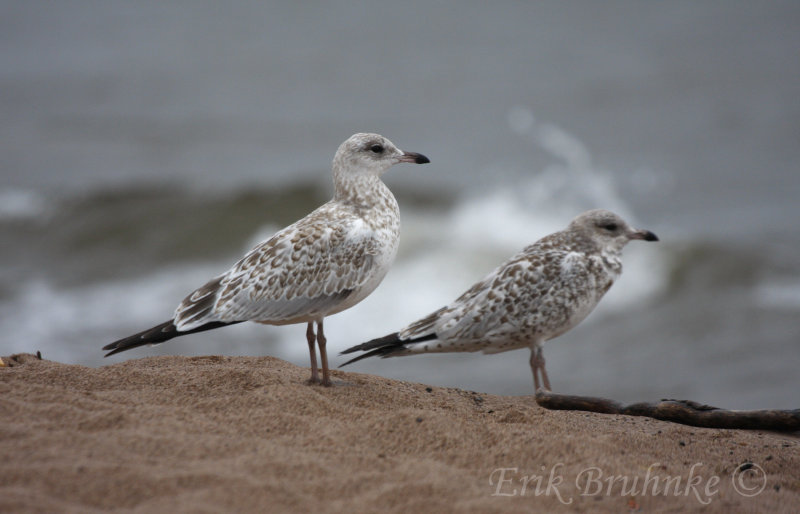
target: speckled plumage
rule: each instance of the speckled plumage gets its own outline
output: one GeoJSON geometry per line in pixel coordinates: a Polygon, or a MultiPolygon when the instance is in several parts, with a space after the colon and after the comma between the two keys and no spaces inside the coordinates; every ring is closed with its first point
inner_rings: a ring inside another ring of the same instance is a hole
{"type": "Polygon", "coordinates": [[[396,333],[351,348],[341,353],[349,353],[360,350],[368,352],[345,364],[370,356],[388,357],[430,352],[475,352],[494,353],[528,347],[532,350],[531,364],[535,386],[539,387],[537,369],[541,371],[544,387],[550,388],[541,353],[543,343],[564,333],[578,324],[592,311],[622,271],[621,250],[630,239],[658,240],[652,232],[633,229],[617,215],[605,210],[591,210],[576,217],[566,229],[547,236],[528,246],[502,264],[450,304],[411,324],[396,333]]]}
{"type": "Polygon", "coordinates": [[[108,355],[146,344],[156,344],[177,336],[245,321],[278,325],[308,322],[307,339],[311,355],[312,382],[318,381],[314,340],[319,344],[322,361],[324,385],[329,383],[322,319],[327,316],[349,308],[367,297],[383,279],[394,260],[399,242],[400,221],[397,201],[379,177],[392,165],[401,162],[428,163],[428,159],[420,154],[399,151],[388,139],[376,134],[359,133],[352,136],[339,147],[333,161],[334,198],[305,217],[256,246],[228,270],[188,295],[179,305],[170,321],[106,346],[104,350],[112,350],[108,355]],[[317,322],[317,335],[313,331],[313,322],[317,322]]]}

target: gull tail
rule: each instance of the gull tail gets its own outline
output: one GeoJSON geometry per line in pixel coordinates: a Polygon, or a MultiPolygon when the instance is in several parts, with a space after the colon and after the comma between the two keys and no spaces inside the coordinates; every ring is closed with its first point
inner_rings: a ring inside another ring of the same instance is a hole
{"type": "Polygon", "coordinates": [[[141,346],[161,343],[176,337],[218,328],[229,325],[240,323],[240,321],[228,322],[211,322],[191,330],[179,332],[172,319],[156,326],[133,335],[118,340],[103,347],[103,350],[112,350],[104,356],[107,357],[123,351],[141,346]]]}
{"type": "Polygon", "coordinates": [[[437,338],[436,334],[430,334],[412,339],[400,339],[398,331],[383,337],[374,339],[364,343],[352,347],[340,352],[340,355],[352,353],[356,351],[365,351],[367,352],[352,359],[340,365],[339,368],[368,357],[379,356],[383,358],[398,355],[404,354],[410,344],[431,340],[437,338]]]}

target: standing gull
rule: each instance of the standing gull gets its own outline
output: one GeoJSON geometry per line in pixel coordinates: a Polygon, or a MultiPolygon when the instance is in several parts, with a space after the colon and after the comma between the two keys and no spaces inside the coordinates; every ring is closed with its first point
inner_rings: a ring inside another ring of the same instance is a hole
{"type": "Polygon", "coordinates": [[[172,319],[152,328],[109,344],[102,349],[110,351],[107,356],[139,346],[157,344],[176,337],[247,321],[276,325],[307,323],[306,334],[311,364],[311,383],[330,384],[323,319],[353,306],[368,296],[384,278],[396,255],[399,239],[400,220],[397,201],[379,177],[393,165],[402,162],[421,164],[431,162],[424,155],[401,151],[387,139],[377,134],[360,133],[352,136],[339,147],[333,160],[334,196],[332,200],[255,247],[228,270],[188,295],[177,308],[172,319]],[[319,347],[322,369],[321,382],[318,374],[315,341],[319,347]]]}
{"type": "Polygon", "coordinates": [[[531,349],[530,363],[536,391],[540,386],[539,374],[545,389],[551,389],[541,350],[544,342],[563,334],[581,322],[595,307],[622,272],[621,249],[631,240],[658,241],[656,235],[650,231],[633,229],[619,216],[606,210],[590,210],[576,217],[565,230],[551,234],[530,245],[504,263],[450,304],[394,333],[347,349],[344,354],[360,351],[367,352],[343,364],[348,364],[370,356],[390,357],[432,352],[472,352],[497,353],[527,347],[531,349]]]}

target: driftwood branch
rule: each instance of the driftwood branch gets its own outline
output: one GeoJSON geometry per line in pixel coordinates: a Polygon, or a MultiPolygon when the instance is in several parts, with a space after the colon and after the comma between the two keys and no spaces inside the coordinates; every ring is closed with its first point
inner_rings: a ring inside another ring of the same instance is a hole
{"type": "Polygon", "coordinates": [[[642,416],[692,426],[710,428],[791,431],[800,430],[800,409],[790,410],[761,410],[739,411],[722,409],[687,400],[664,399],[656,403],[636,403],[625,406],[618,402],[604,398],[566,395],[540,390],[535,395],[536,402],[542,407],[552,410],[576,410],[610,414],[621,414],[635,416],[642,416]]]}

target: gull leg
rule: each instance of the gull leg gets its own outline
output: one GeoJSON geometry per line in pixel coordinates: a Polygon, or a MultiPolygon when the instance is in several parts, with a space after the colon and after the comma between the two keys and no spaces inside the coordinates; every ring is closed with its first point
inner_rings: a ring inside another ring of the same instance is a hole
{"type": "Polygon", "coordinates": [[[327,341],[324,335],[323,326],[323,321],[319,320],[317,323],[317,343],[319,347],[322,367],[322,379],[321,384],[327,387],[331,386],[331,383],[329,375],[328,361],[326,349],[326,345],[327,341]]]}
{"type": "Polygon", "coordinates": [[[308,322],[306,334],[310,354],[311,372],[311,376],[307,383],[312,384],[319,383],[319,379],[317,365],[315,342],[316,337],[313,328],[313,322],[308,322]]]}
{"type": "Polygon", "coordinates": [[[534,383],[534,391],[539,391],[539,382],[537,364],[536,353],[536,349],[531,349],[530,365],[533,377],[534,383]]]}
{"type": "Polygon", "coordinates": [[[532,370],[534,382],[535,391],[538,391],[540,386],[539,375],[541,374],[544,389],[550,391],[550,385],[549,378],[546,371],[545,364],[545,360],[543,356],[541,346],[535,346],[531,351],[530,365],[532,370]]]}
{"type": "Polygon", "coordinates": [[[544,389],[547,391],[551,391],[551,388],[548,375],[547,374],[545,364],[545,360],[542,353],[542,349],[540,346],[537,350],[538,359],[540,363],[540,370],[542,377],[544,389]]]}

